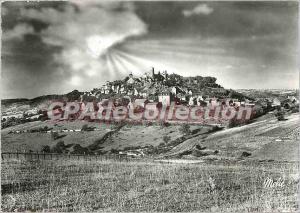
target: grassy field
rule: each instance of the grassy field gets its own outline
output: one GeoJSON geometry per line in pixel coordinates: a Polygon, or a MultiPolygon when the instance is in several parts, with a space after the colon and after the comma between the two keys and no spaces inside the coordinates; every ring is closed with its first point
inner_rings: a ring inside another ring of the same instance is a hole
{"type": "MultiPolygon", "coordinates": [[[[154,159],[108,160],[77,160],[73,159],[47,160],[3,159],[2,164],[1,178],[2,186],[2,211],[56,211],[65,212],[69,211],[138,212],[192,212],[294,212],[298,210],[297,197],[299,178],[298,160],[299,156],[299,113],[287,115],[285,121],[277,121],[275,117],[270,115],[263,116],[258,120],[248,125],[213,132],[207,127],[190,127],[200,129],[197,133],[187,136],[182,140],[183,135],[178,126],[173,125],[165,127],[157,125],[149,126],[123,126],[102,143],[103,150],[122,149],[127,147],[152,145],[161,149],[160,143],[166,144],[171,148],[155,156],[148,155],[154,159]],[[198,151],[197,145],[202,151],[219,151],[205,156],[194,156],[188,151],[198,151]],[[264,185],[268,179],[281,184],[273,187],[264,185]],[[250,155],[246,157],[240,157],[246,150],[250,155]],[[169,142],[164,142],[164,136],[169,136],[169,142]]],[[[45,122],[32,122],[4,129],[1,133],[2,139],[2,151],[30,150],[39,151],[43,145],[54,145],[58,141],[52,139],[50,133],[24,133],[16,134],[8,132],[16,130],[27,130],[47,126],[56,130],[81,128],[84,122],[76,122],[53,124],[45,122]]],[[[89,123],[89,127],[94,125],[99,130],[88,132],[67,132],[62,139],[66,144],[78,143],[84,146],[88,146],[100,140],[104,135],[115,127],[89,123]]]]}
{"type": "MultiPolygon", "coordinates": [[[[66,145],[79,144],[84,147],[87,147],[98,142],[102,151],[109,151],[113,149],[121,150],[132,147],[145,147],[150,145],[156,147],[165,143],[164,137],[168,137],[170,145],[174,141],[183,136],[183,134],[180,130],[180,125],[163,126],[159,125],[146,126],[140,125],[134,126],[128,125],[124,126],[104,141],[101,140],[106,133],[117,127],[113,125],[99,124],[91,122],[87,123],[82,121],[52,123],[48,121],[37,121],[2,129],[1,134],[2,152],[29,151],[41,151],[43,146],[48,145],[52,147],[59,141],[63,141],[66,145]],[[53,140],[50,133],[10,133],[10,131],[34,129],[44,127],[53,128],[53,130],[74,129],[80,129],[84,124],[88,124],[88,126],[97,128],[97,131],[71,132],[59,133],[64,136],[58,140],[53,140]]],[[[286,116],[286,121],[278,121],[274,115],[269,114],[262,116],[256,121],[250,124],[209,133],[208,135],[191,135],[192,137],[183,140],[170,148],[164,155],[175,157],[188,150],[193,150],[197,144],[210,150],[218,150],[217,156],[210,157],[239,158],[243,152],[247,152],[252,155],[247,158],[258,160],[293,161],[298,161],[299,157],[299,122],[300,120],[299,113],[294,113],[286,116]]],[[[210,128],[201,126],[190,125],[191,129],[199,128],[201,133],[209,132],[210,128]]]]}
{"type": "Polygon", "coordinates": [[[298,166],[294,164],[274,163],[259,164],[254,162],[245,164],[226,164],[184,163],[184,160],[164,163],[144,159],[142,160],[118,161],[112,160],[90,161],[70,161],[66,160],[40,161],[10,160],[2,162],[2,211],[102,211],[106,212],[113,211],[134,211],[138,212],[145,211],[157,211],[161,212],[171,211],[224,212],[293,212],[298,210],[297,200],[298,166]],[[269,178],[275,181],[281,178],[284,186],[270,187],[264,186],[265,181],[269,178]]]}
{"type": "MultiPolygon", "coordinates": [[[[259,121],[254,122],[248,125],[227,129],[210,134],[205,140],[202,140],[198,143],[208,148],[220,150],[220,152],[223,156],[236,157],[240,156],[243,151],[246,151],[252,154],[249,158],[251,159],[262,160],[289,161],[299,161],[299,133],[300,129],[299,124],[300,120],[299,113],[295,113],[287,116],[285,121],[278,121],[273,115],[272,117],[262,116],[259,121]]],[[[194,138],[186,143],[194,143],[192,142],[198,138],[194,138]]]]}
{"type": "MultiPolygon", "coordinates": [[[[10,131],[25,130],[35,129],[46,126],[54,130],[73,129],[81,129],[84,124],[86,124],[90,127],[96,127],[97,131],[70,132],[60,133],[60,134],[66,136],[60,139],[66,144],[70,144],[77,143],[84,147],[88,146],[99,140],[108,132],[116,127],[115,125],[111,125],[80,121],[68,122],[64,122],[52,123],[48,121],[36,121],[15,126],[3,129],[1,133],[2,152],[13,152],[17,149],[20,151],[28,150],[41,151],[43,145],[53,146],[60,140],[51,140],[51,133],[18,133],[20,134],[10,133],[10,131]]],[[[159,125],[147,126],[140,125],[134,126],[126,125],[118,133],[113,135],[109,140],[102,144],[103,150],[108,151],[112,149],[124,149],[125,147],[140,146],[145,146],[149,145],[156,146],[164,142],[162,137],[165,135],[169,136],[171,141],[183,135],[179,131],[180,126],[173,125],[168,127],[163,128],[159,125]]],[[[199,128],[198,126],[193,128],[199,128]]]]}

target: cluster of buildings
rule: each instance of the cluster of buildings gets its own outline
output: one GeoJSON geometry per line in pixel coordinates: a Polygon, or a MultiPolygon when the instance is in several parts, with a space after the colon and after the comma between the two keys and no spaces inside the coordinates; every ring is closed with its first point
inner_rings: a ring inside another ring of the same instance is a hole
{"type": "Polygon", "coordinates": [[[18,110],[15,108],[11,108],[7,110],[2,112],[2,114],[1,118],[2,122],[8,119],[13,117],[16,118],[23,118],[24,114],[24,112],[20,110],[18,110]]]}
{"type": "MultiPolygon", "coordinates": [[[[203,77],[199,76],[191,77],[185,77],[175,74],[170,74],[166,71],[156,73],[153,67],[152,70],[139,77],[136,77],[130,74],[123,80],[118,80],[112,82],[108,81],[99,88],[95,88],[89,92],[85,92],[81,97],[81,102],[87,100],[87,98],[92,97],[99,101],[109,98],[120,98],[129,96],[131,100],[140,99],[146,99],[150,102],[160,102],[164,105],[170,105],[171,101],[172,101],[184,104],[195,105],[200,105],[205,103],[209,104],[210,98],[204,95],[209,90],[213,94],[217,94],[211,97],[224,97],[227,95],[228,91],[216,83],[216,78],[210,77],[203,77]]],[[[214,100],[212,100],[213,104],[214,100]]]]}
{"type": "Polygon", "coordinates": [[[166,71],[155,73],[154,68],[153,68],[151,72],[145,73],[143,76],[139,77],[134,77],[133,74],[128,74],[130,75],[123,80],[124,81],[119,80],[111,82],[108,81],[98,89],[95,89],[91,92],[98,94],[115,94],[130,95],[146,97],[151,93],[156,93],[153,89],[149,91],[152,87],[160,87],[166,84],[167,81],[169,77],[168,73],[166,71]]]}
{"type": "MultiPolygon", "coordinates": [[[[161,104],[163,106],[170,106],[171,102],[189,106],[204,106],[214,107],[221,106],[252,107],[256,105],[259,105],[266,109],[279,107],[283,107],[287,109],[295,108],[295,106],[299,106],[299,100],[295,96],[281,95],[271,98],[262,98],[248,99],[243,95],[238,96],[232,95],[230,90],[226,90],[216,83],[216,78],[212,77],[204,77],[200,76],[190,77],[184,77],[173,73],[169,75],[167,71],[159,72],[156,72],[153,67],[152,70],[139,77],[134,76],[130,74],[124,79],[111,82],[108,81],[99,88],[95,88],[88,92],[80,93],[75,99],[82,103],[95,100],[98,102],[103,102],[114,99],[117,105],[124,105],[130,106],[138,102],[140,106],[144,106],[147,103],[152,102],[161,104]],[[80,100],[77,100],[80,94],[80,100]],[[128,100],[130,101],[124,101],[124,99],[128,100]]],[[[43,115],[38,108],[27,109],[20,109],[17,107],[12,107],[2,112],[1,122],[9,121],[15,119],[26,121],[32,121],[40,119],[43,115]]]]}
{"type": "Polygon", "coordinates": [[[19,109],[16,107],[12,107],[2,112],[1,119],[2,122],[9,121],[7,120],[14,119],[23,119],[26,121],[32,121],[37,120],[44,114],[41,114],[39,109],[38,108],[34,108],[26,110],[19,109]]]}
{"type": "Polygon", "coordinates": [[[264,100],[270,103],[272,107],[283,107],[287,109],[289,109],[295,106],[299,105],[299,100],[295,96],[291,96],[287,95],[289,96],[279,96],[272,99],[271,98],[267,98],[264,100]]]}
{"type": "Polygon", "coordinates": [[[258,98],[252,99],[248,99],[242,95],[236,97],[230,94],[232,90],[226,90],[216,83],[216,78],[212,77],[204,77],[200,76],[190,77],[184,77],[173,73],[169,75],[168,71],[156,72],[153,67],[152,70],[138,77],[129,74],[125,79],[112,82],[108,81],[99,88],[94,89],[81,95],[81,102],[85,102],[87,97],[91,98],[92,97],[99,101],[105,101],[113,99],[118,102],[122,102],[121,99],[126,98],[130,101],[125,104],[128,105],[133,105],[133,102],[137,103],[138,101],[142,107],[146,103],[152,102],[159,103],[163,106],[170,106],[171,102],[175,102],[177,104],[181,104],[189,106],[207,106],[212,107],[223,106],[246,107],[253,107],[256,105],[260,105],[265,110],[267,110],[279,106],[287,108],[290,108],[299,103],[298,99],[293,96],[284,96],[276,98],[268,98],[263,100],[258,98]]]}

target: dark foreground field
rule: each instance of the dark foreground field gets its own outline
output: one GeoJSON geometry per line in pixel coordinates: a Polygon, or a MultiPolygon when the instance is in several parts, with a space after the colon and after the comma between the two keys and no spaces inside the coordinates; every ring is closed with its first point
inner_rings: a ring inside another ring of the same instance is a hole
{"type": "Polygon", "coordinates": [[[294,212],[298,210],[297,199],[298,170],[297,165],[289,163],[287,164],[270,162],[262,164],[257,163],[219,164],[215,165],[203,163],[192,163],[184,160],[171,163],[162,163],[151,160],[135,160],[127,161],[105,160],[71,160],[34,161],[16,160],[3,160],[2,165],[2,211],[106,211],[160,211],[235,212],[294,212]],[[269,179],[280,182],[277,186],[263,185],[269,179]]]}

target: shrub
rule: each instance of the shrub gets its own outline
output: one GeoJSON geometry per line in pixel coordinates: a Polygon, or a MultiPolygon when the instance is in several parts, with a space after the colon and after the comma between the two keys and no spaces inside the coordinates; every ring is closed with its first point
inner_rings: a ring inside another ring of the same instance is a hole
{"type": "Polygon", "coordinates": [[[166,143],[162,142],[157,146],[161,147],[166,145],[164,144],[166,143]]]}
{"type": "Polygon", "coordinates": [[[84,124],[81,129],[82,131],[86,131],[88,129],[88,125],[86,124],[84,124]]]}
{"type": "Polygon", "coordinates": [[[241,157],[247,157],[251,156],[251,153],[244,151],[243,153],[242,151],[241,157]]]}
{"type": "Polygon", "coordinates": [[[184,155],[188,155],[192,154],[193,151],[191,150],[186,150],[179,154],[180,157],[184,155]]]}
{"type": "Polygon", "coordinates": [[[166,144],[167,143],[171,140],[171,137],[169,136],[163,136],[163,140],[166,144]]]}
{"type": "Polygon", "coordinates": [[[92,131],[96,128],[94,127],[90,127],[86,124],[84,124],[81,129],[81,131],[92,131]]]}
{"type": "Polygon", "coordinates": [[[115,149],[111,149],[111,153],[116,154],[120,153],[119,152],[119,150],[115,149]]]}
{"type": "Polygon", "coordinates": [[[137,149],[141,149],[143,147],[139,146],[127,146],[129,147],[124,147],[123,151],[133,150],[137,149]]]}
{"type": "Polygon", "coordinates": [[[89,153],[89,150],[87,148],[80,146],[82,145],[76,144],[73,146],[73,149],[72,154],[84,154],[89,153]]]}
{"type": "Polygon", "coordinates": [[[282,121],[285,120],[284,115],[284,111],[280,110],[278,110],[275,114],[276,118],[277,116],[278,121],[282,121]]]}
{"type": "Polygon", "coordinates": [[[196,149],[197,150],[193,150],[192,155],[196,157],[200,157],[209,155],[209,154],[200,150],[196,149]]]}
{"type": "Polygon", "coordinates": [[[180,130],[181,133],[185,135],[189,135],[191,133],[190,129],[190,125],[186,124],[182,124],[184,125],[181,125],[179,130],[180,130]]]}
{"type": "Polygon", "coordinates": [[[64,153],[66,151],[66,147],[64,143],[64,141],[61,141],[57,142],[57,143],[53,148],[52,146],[51,152],[56,153],[64,153]]]}
{"type": "Polygon", "coordinates": [[[202,147],[201,145],[197,144],[196,147],[196,149],[201,150],[207,149],[205,148],[207,147],[202,147]]]}
{"type": "Polygon", "coordinates": [[[292,109],[292,113],[298,113],[299,111],[299,107],[293,107],[292,109]]]}
{"type": "Polygon", "coordinates": [[[50,153],[51,151],[50,146],[46,145],[42,147],[41,151],[45,153],[50,153]]]}
{"type": "Polygon", "coordinates": [[[42,129],[42,131],[47,131],[52,129],[54,128],[49,128],[48,126],[44,126],[42,129]]]}
{"type": "Polygon", "coordinates": [[[233,118],[229,120],[228,124],[228,128],[232,128],[237,126],[238,124],[238,122],[236,118],[233,118]]]}
{"type": "Polygon", "coordinates": [[[55,140],[59,138],[59,133],[57,132],[51,132],[51,136],[52,140],[55,140]]]}

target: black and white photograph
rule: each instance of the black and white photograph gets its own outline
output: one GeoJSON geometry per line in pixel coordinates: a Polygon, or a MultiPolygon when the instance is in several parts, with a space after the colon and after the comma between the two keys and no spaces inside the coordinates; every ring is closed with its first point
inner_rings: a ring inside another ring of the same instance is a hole
{"type": "Polygon", "coordinates": [[[299,1],[175,1],[159,0],[141,1],[115,0],[17,1],[1,1],[1,207],[2,212],[218,212],[299,212],[299,132],[300,128],[299,105],[299,1]]]}

